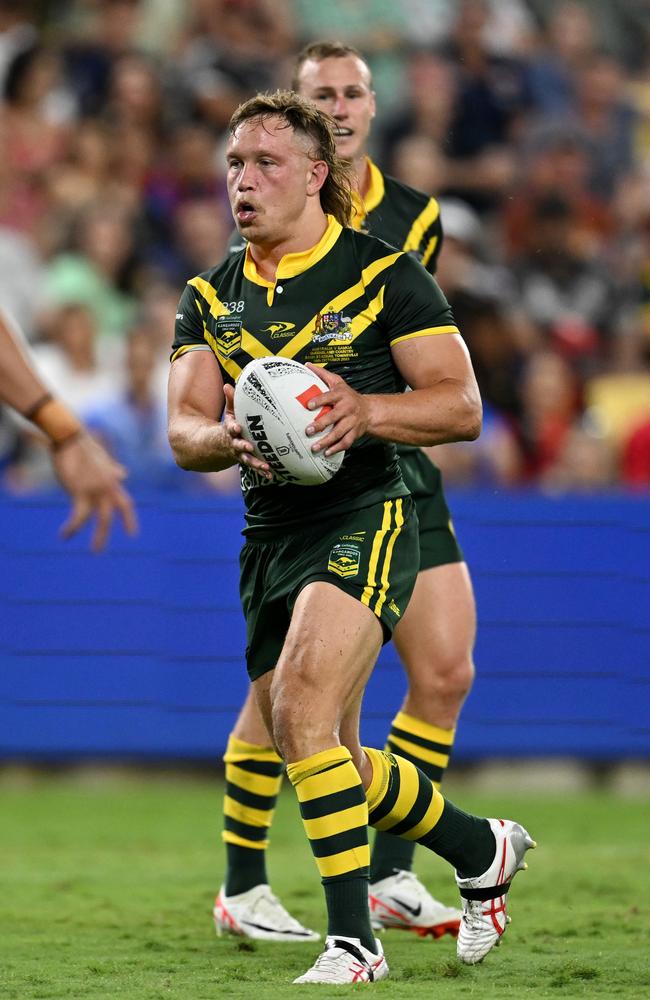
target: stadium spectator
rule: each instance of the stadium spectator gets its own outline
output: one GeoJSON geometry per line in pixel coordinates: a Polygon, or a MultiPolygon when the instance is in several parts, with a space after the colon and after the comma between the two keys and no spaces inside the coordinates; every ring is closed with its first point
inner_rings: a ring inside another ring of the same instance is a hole
{"type": "Polygon", "coordinates": [[[77,217],[71,248],[55,255],[47,265],[45,280],[46,291],[53,305],[84,304],[95,313],[100,336],[122,338],[135,316],[136,301],[131,291],[134,279],[134,249],[131,217],[117,206],[102,202],[89,205],[77,217]]]}
{"type": "Polygon", "coordinates": [[[47,383],[56,387],[77,413],[85,414],[94,400],[110,391],[111,387],[121,374],[121,353],[114,342],[99,338],[96,314],[88,305],[70,304],[53,311],[50,320],[47,339],[42,340],[33,347],[32,354],[37,369],[47,383]]]}
{"type": "MultiPolygon", "coordinates": [[[[435,144],[439,156],[443,156],[443,166],[448,154],[452,115],[456,100],[457,90],[453,64],[435,52],[419,48],[408,56],[405,68],[407,89],[402,100],[391,114],[382,113],[376,128],[376,137],[373,141],[379,158],[395,173],[394,152],[404,140],[414,137],[425,137],[435,144]]],[[[443,190],[447,180],[446,167],[442,174],[440,187],[435,191],[443,190]]]]}
{"type": "Polygon", "coordinates": [[[626,93],[625,79],[621,66],[613,57],[605,53],[596,53],[583,64],[577,74],[575,100],[565,117],[567,121],[582,130],[588,144],[590,167],[589,187],[594,194],[603,198],[611,198],[615,193],[618,185],[632,172],[634,160],[634,144],[638,118],[636,110],[626,93]]]}
{"type": "Polygon", "coordinates": [[[551,350],[542,350],[531,355],[524,365],[519,385],[519,392],[521,399],[521,414],[517,425],[518,437],[522,458],[522,481],[530,483],[540,479],[558,460],[568,435],[581,413],[580,384],[567,360],[551,350]]]}
{"type": "Polygon", "coordinates": [[[29,341],[35,340],[39,315],[46,308],[47,301],[43,285],[44,264],[38,246],[25,234],[9,227],[0,226],[0,301],[3,305],[5,313],[12,317],[29,341]]]}
{"type": "Polygon", "coordinates": [[[131,482],[135,485],[162,488],[173,486],[180,477],[180,471],[173,459],[166,436],[166,400],[158,373],[161,358],[157,353],[155,337],[143,326],[131,328],[126,340],[125,383],[118,391],[111,385],[94,393],[91,403],[84,408],[86,426],[118,462],[130,471],[131,482]]]}
{"type": "Polygon", "coordinates": [[[28,0],[0,0],[0,92],[3,92],[5,80],[8,68],[17,53],[34,45],[38,39],[38,33],[33,21],[33,4],[28,0]]]}
{"type": "Polygon", "coordinates": [[[100,3],[88,4],[73,0],[61,14],[61,47],[69,83],[77,97],[81,117],[96,117],[104,111],[109,95],[113,66],[120,57],[138,51],[138,36],[141,12],[141,0],[104,0],[100,3]]]}
{"type": "Polygon", "coordinates": [[[224,203],[223,176],[214,165],[230,110],[253,90],[289,82],[291,57],[302,37],[330,30],[370,51],[380,96],[371,152],[400,179],[439,198],[462,194],[480,215],[483,228],[478,252],[450,239],[440,267],[449,288],[511,271],[510,290],[500,296],[509,333],[523,355],[544,346],[570,357],[578,378],[644,370],[646,333],[639,309],[648,268],[648,120],[648,16],[638,1],[517,0],[453,3],[449,0],[412,0],[396,7],[383,0],[319,5],[302,0],[197,0],[180,6],[154,0],[113,0],[46,5],[0,0],[0,223],[0,294],[31,340],[38,338],[52,288],[54,307],[85,302],[96,308],[102,333],[124,338],[152,284],[178,283],[208,252],[210,236],[196,202],[224,203]],[[539,208],[559,195],[568,207],[565,219],[539,219],[539,208]],[[99,203],[112,224],[89,225],[99,203]],[[86,229],[101,230],[100,244],[80,238],[86,229]],[[553,261],[551,239],[559,241],[553,261]]]}
{"type": "Polygon", "coordinates": [[[543,28],[537,39],[537,43],[527,65],[527,74],[532,106],[544,118],[552,118],[569,112],[575,99],[576,77],[581,68],[597,49],[598,38],[593,11],[593,3],[589,5],[573,0],[554,4],[543,20],[543,28]]]}
{"type": "Polygon", "coordinates": [[[623,443],[622,458],[622,479],[623,483],[635,489],[643,488],[650,489],[650,416],[634,428],[623,443]]]}
{"type": "Polygon", "coordinates": [[[591,166],[587,136],[579,126],[545,120],[530,128],[521,148],[521,169],[516,185],[503,204],[500,224],[504,237],[504,248],[508,260],[512,261],[530,247],[536,224],[536,206],[544,199],[553,198],[559,193],[571,212],[572,224],[571,240],[575,250],[588,259],[603,256],[608,241],[613,237],[615,229],[614,212],[609,201],[590,190],[589,179],[591,166]]]}
{"type": "Polygon", "coordinates": [[[549,346],[575,362],[587,375],[604,357],[618,320],[614,283],[603,263],[586,255],[574,210],[562,194],[539,198],[531,207],[531,226],[527,233],[527,245],[524,255],[513,260],[513,270],[520,307],[535,329],[537,344],[549,346]]]}
{"type": "Polygon", "coordinates": [[[195,3],[192,31],[182,48],[180,59],[181,79],[189,94],[195,114],[218,130],[223,129],[237,105],[256,90],[272,90],[280,81],[282,59],[289,53],[294,39],[292,6],[285,0],[213,0],[208,3],[195,3]]]}
{"type": "Polygon", "coordinates": [[[69,138],[69,106],[57,91],[60,64],[56,53],[40,43],[18,51],[8,66],[4,84],[3,104],[0,110],[0,133],[3,150],[3,167],[0,176],[0,222],[34,235],[46,208],[46,184],[48,172],[64,156],[69,138]]]}
{"type": "MultiPolygon", "coordinates": [[[[192,236],[182,227],[178,228],[178,219],[186,216],[183,210],[186,203],[210,203],[211,207],[206,219],[212,220],[215,228],[214,246],[219,247],[226,219],[230,227],[231,215],[226,203],[223,170],[218,167],[214,137],[207,127],[198,123],[187,123],[174,130],[167,147],[166,154],[149,174],[144,188],[142,208],[146,239],[143,251],[146,260],[163,262],[169,258],[169,273],[173,280],[182,284],[192,267],[183,274],[178,274],[178,268],[183,266],[182,260],[192,236]],[[180,236],[183,246],[177,245],[180,236]]],[[[198,224],[204,230],[206,222],[197,217],[198,224]]]]}
{"type": "MultiPolygon", "coordinates": [[[[473,360],[474,369],[483,399],[504,417],[517,418],[520,413],[521,405],[517,389],[525,353],[519,348],[516,321],[511,314],[508,300],[499,298],[496,294],[488,293],[477,284],[477,289],[452,287],[450,303],[458,322],[463,324],[464,335],[473,360]]],[[[495,281],[495,293],[500,288],[495,281]]]]}
{"type": "Polygon", "coordinates": [[[556,494],[576,493],[589,494],[610,490],[616,481],[618,456],[616,450],[601,429],[586,416],[573,424],[567,431],[553,460],[539,476],[539,483],[542,490],[556,494]]]}
{"type": "Polygon", "coordinates": [[[445,193],[468,201],[481,211],[494,207],[511,186],[518,170],[513,144],[521,129],[524,115],[530,105],[525,66],[519,58],[494,53],[488,46],[485,37],[485,29],[489,19],[489,7],[485,0],[461,0],[449,39],[442,50],[454,67],[457,80],[457,96],[451,117],[448,153],[452,166],[445,193]]]}
{"type": "Polygon", "coordinates": [[[484,400],[483,409],[483,425],[480,438],[471,445],[462,442],[439,445],[426,451],[440,469],[445,481],[450,487],[462,488],[516,488],[521,481],[523,464],[519,444],[510,422],[497,410],[484,400]]]}

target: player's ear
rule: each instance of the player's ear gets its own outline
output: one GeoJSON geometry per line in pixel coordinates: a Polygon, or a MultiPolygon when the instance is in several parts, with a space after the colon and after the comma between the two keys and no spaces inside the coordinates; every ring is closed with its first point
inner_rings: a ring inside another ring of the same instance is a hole
{"type": "Polygon", "coordinates": [[[370,116],[373,120],[376,115],[376,96],[374,91],[371,91],[371,101],[370,105],[371,111],[370,116]]]}
{"type": "Polygon", "coordinates": [[[307,195],[315,195],[320,191],[324,184],[329,172],[329,168],[324,160],[311,160],[307,183],[307,195]]]}

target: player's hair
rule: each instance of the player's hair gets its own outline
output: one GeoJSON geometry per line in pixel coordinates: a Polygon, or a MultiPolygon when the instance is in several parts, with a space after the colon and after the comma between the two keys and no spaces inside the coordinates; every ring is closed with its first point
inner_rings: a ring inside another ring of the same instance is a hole
{"type": "Polygon", "coordinates": [[[328,168],[328,174],[320,191],[320,199],[323,210],[334,217],[342,226],[347,226],[352,215],[353,207],[352,199],[351,166],[337,155],[334,135],[335,121],[309,101],[292,91],[277,91],[272,94],[259,94],[240,105],[235,111],[229,122],[229,130],[232,135],[239,126],[246,122],[262,123],[271,118],[280,117],[295,132],[303,135],[311,141],[312,147],[309,154],[313,160],[323,160],[328,168]]]}
{"type": "Polygon", "coordinates": [[[370,77],[370,69],[364,55],[354,46],[338,41],[322,41],[311,43],[305,46],[297,55],[293,71],[291,85],[294,91],[300,92],[300,72],[305,62],[312,60],[318,63],[329,58],[344,58],[353,56],[361,60],[367,66],[370,77]]]}

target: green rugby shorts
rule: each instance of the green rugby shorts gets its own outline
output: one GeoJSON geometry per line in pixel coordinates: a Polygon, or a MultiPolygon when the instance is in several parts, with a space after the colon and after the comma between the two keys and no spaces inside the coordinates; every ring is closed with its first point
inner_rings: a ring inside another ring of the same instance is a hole
{"type": "Polygon", "coordinates": [[[284,643],[295,601],[303,588],[312,581],[325,581],[344,591],[368,607],[382,622],[385,642],[389,640],[410,599],[420,565],[417,516],[412,498],[407,496],[381,502],[351,512],[347,515],[307,525],[269,540],[256,538],[246,540],[240,555],[240,594],[246,621],[247,637],[246,662],[251,681],[275,667],[284,643]]]}
{"type": "Polygon", "coordinates": [[[399,449],[399,463],[403,479],[415,502],[419,524],[420,554],[420,570],[463,561],[464,557],[455,535],[449,510],[445,499],[440,471],[420,449],[403,451],[399,449]]]}

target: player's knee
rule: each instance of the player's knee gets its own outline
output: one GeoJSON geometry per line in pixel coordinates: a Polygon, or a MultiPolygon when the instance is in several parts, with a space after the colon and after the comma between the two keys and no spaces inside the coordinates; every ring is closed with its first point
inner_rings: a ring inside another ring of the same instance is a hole
{"type": "Polygon", "coordinates": [[[314,742],[324,739],[334,728],[322,714],[318,712],[313,695],[308,693],[301,685],[294,683],[281,683],[274,686],[272,697],[272,722],[274,742],[284,760],[294,761],[310,755],[313,751],[314,742]]]}
{"type": "Polygon", "coordinates": [[[424,703],[446,701],[455,701],[462,702],[469,693],[473,683],[475,673],[473,661],[470,655],[437,660],[435,664],[429,664],[410,674],[410,692],[424,703]]]}

